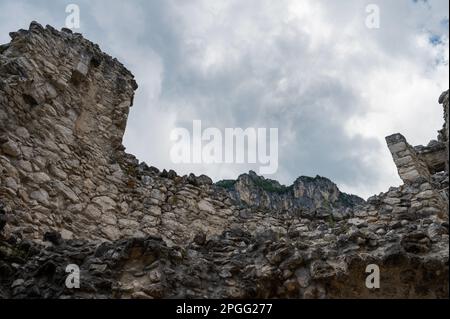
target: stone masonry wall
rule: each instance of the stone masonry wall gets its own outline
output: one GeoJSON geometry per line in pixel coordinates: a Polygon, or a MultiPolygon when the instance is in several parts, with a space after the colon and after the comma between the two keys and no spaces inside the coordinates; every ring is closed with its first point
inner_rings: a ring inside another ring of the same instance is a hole
{"type": "Polygon", "coordinates": [[[157,172],[139,166],[136,158],[123,152],[122,140],[128,113],[133,101],[134,91],[137,87],[132,75],[121,63],[105,54],[94,44],[67,30],[58,31],[47,25],[45,29],[36,23],[32,23],[29,30],[21,30],[11,34],[12,42],[1,47],[0,118],[0,167],[2,171],[0,193],[10,212],[7,233],[20,232],[25,236],[39,241],[47,231],[59,231],[65,239],[77,237],[105,240],[114,240],[124,236],[142,236],[163,233],[169,242],[191,239],[198,230],[211,234],[221,232],[225,226],[235,221],[230,205],[225,206],[219,192],[214,192],[214,198],[210,197],[211,190],[204,186],[194,185],[176,176],[160,177],[157,172]]]}
{"type": "Polygon", "coordinates": [[[430,180],[431,176],[425,163],[419,159],[416,152],[412,146],[408,144],[405,137],[398,133],[393,135],[386,137],[387,144],[390,151],[393,157],[394,162],[397,166],[399,175],[405,183],[413,183],[419,179],[423,179],[430,180]]]}
{"type": "Polygon", "coordinates": [[[208,177],[180,177],[174,172],[164,174],[137,161],[132,155],[126,154],[121,143],[129,110],[132,104],[134,91],[137,87],[132,75],[121,63],[100,51],[96,45],[65,29],[60,32],[49,26],[45,28],[33,22],[29,29],[11,33],[12,43],[2,46],[0,58],[2,75],[0,86],[1,97],[0,122],[0,166],[2,173],[0,180],[0,193],[10,212],[7,233],[19,232],[29,238],[41,240],[46,232],[57,231],[65,238],[86,238],[98,240],[115,240],[125,236],[141,237],[160,234],[170,243],[181,243],[192,239],[199,233],[215,235],[234,225],[242,225],[251,232],[268,228],[280,229],[280,221],[257,210],[248,215],[248,209],[232,199],[226,191],[213,185],[208,177]]]}
{"type": "MultiPolygon", "coordinates": [[[[441,154],[430,163],[398,133],[386,139],[404,184],[364,201],[354,196],[341,193],[331,181],[323,178],[300,177],[288,195],[278,193],[280,184],[251,174],[241,177],[234,192],[215,184],[206,176],[179,176],[174,172],[150,167],[126,153],[121,141],[137,84],[132,75],[121,63],[101,51],[98,46],[67,29],[60,31],[33,22],[29,29],[11,33],[11,43],[0,46],[0,297],[27,298],[109,298],[213,297],[220,298],[278,297],[299,298],[373,297],[448,298],[448,162],[441,171],[441,154]],[[89,278],[78,291],[68,290],[61,284],[67,263],[80,264],[83,278],[89,278]],[[377,263],[383,271],[383,287],[370,292],[364,285],[364,270],[367,263],[377,263]]],[[[448,147],[448,92],[439,99],[444,105],[446,121],[438,142],[448,147]]]]}

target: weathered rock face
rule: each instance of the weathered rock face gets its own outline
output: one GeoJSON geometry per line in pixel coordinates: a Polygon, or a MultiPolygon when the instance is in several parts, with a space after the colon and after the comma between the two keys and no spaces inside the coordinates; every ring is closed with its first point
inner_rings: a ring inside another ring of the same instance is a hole
{"type": "Polygon", "coordinates": [[[297,215],[304,217],[315,217],[319,218],[332,217],[339,219],[350,216],[355,208],[364,205],[364,200],[354,195],[349,195],[341,192],[336,185],[328,179],[318,176],[314,178],[303,176],[298,178],[292,185],[287,187],[280,184],[276,181],[259,176],[253,170],[250,173],[241,175],[236,181],[228,180],[219,182],[216,184],[229,190],[230,196],[243,205],[252,208],[270,212],[272,213],[297,215]]]}
{"type": "Polygon", "coordinates": [[[357,239],[367,233],[364,229],[354,232],[353,239],[340,239],[333,243],[329,240],[312,239],[305,236],[281,237],[270,231],[253,236],[238,229],[232,229],[219,236],[215,236],[205,244],[190,243],[182,246],[168,247],[161,238],[148,237],[144,239],[126,239],[100,245],[81,240],[71,240],[44,248],[27,241],[16,243],[0,242],[1,258],[0,297],[29,298],[222,298],[394,298],[402,297],[417,298],[444,298],[448,296],[448,274],[445,269],[443,257],[438,258],[426,253],[431,245],[426,236],[416,233],[406,235],[400,243],[396,237],[390,237],[378,249],[373,249],[367,244],[359,242],[360,248],[356,248],[357,239]],[[365,287],[366,265],[375,263],[382,266],[382,289],[370,290],[365,287]],[[82,278],[80,289],[67,289],[64,285],[66,264],[79,264],[82,278]]]}
{"type": "Polygon", "coordinates": [[[99,298],[232,297],[237,298],[262,297],[317,298],[364,297],[411,297],[438,298],[448,297],[448,159],[441,151],[448,148],[448,92],[441,97],[446,121],[437,141],[425,147],[411,147],[401,135],[394,135],[387,140],[404,185],[364,201],[356,196],[341,193],[335,184],[323,177],[300,177],[289,188],[251,173],[240,176],[237,181],[225,181],[215,184],[206,176],[179,176],[173,171],[160,171],[143,163],[124,151],[122,139],[136,84],[131,73],[89,41],[67,30],[58,31],[32,22],[29,29],[11,33],[12,42],[0,47],[0,297],[29,298],[99,298]],[[381,289],[370,290],[365,285],[365,269],[368,264],[377,264],[381,270],[381,289]],[[80,289],[68,289],[64,284],[67,264],[79,265],[82,278],[80,289]]]}

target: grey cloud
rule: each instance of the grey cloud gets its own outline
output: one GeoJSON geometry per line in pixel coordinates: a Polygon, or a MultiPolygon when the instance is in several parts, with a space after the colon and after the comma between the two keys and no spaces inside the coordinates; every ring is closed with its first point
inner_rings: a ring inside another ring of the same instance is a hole
{"type": "MultiPolygon", "coordinates": [[[[441,78],[442,68],[434,62],[441,56],[448,64],[448,25],[442,23],[448,16],[448,1],[437,0],[424,2],[380,0],[376,2],[381,8],[381,28],[372,32],[364,26],[365,6],[373,1],[229,1],[130,1],[80,0],[82,32],[86,37],[99,44],[103,50],[121,60],[135,74],[139,85],[124,141],[128,150],[150,164],[165,168],[173,168],[182,173],[206,173],[215,179],[237,176],[252,167],[248,165],[216,166],[175,166],[169,160],[169,131],[175,126],[190,126],[193,119],[202,119],[204,127],[278,127],[280,134],[280,169],[274,178],[288,185],[299,175],[323,175],[363,196],[381,191],[399,179],[391,173],[396,169],[383,163],[388,157],[382,135],[397,131],[398,127],[390,127],[385,131],[357,131],[349,124],[355,118],[369,122],[371,114],[385,111],[373,102],[378,83],[372,83],[372,77],[380,71],[417,79],[438,91],[449,84],[441,78]],[[417,37],[425,34],[442,37],[444,43],[435,45],[433,53],[429,46],[419,47],[417,37]],[[300,17],[292,16],[290,5],[299,6],[300,17]]],[[[1,33],[0,40],[10,31],[27,26],[31,19],[63,27],[65,5],[74,1],[14,1],[0,0],[1,33]],[[10,8],[22,11],[16,20],[1,13],[10,8]]],[[[406,113],[408,126],[413,131],[418,118],[406,113]]],[[[398,84],[398,91],[410,92],[408,83],[398,84]]]]}

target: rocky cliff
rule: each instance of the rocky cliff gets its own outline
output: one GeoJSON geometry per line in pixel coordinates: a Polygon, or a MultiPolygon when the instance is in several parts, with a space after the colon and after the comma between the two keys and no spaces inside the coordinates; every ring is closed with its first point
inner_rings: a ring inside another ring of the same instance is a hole
{"type": "Polygon", "coordinates": [[[254,172],[250,170],[249,174],[242,174],[236,181],[230,180],[220,181],[216,184],[229,190],[230,197],[250,210],[257,209],[268,212],[271,214],[286,214],[295,215],[308,218],[331,218],[340,220],[345,217],[349,217],[356,208],[365,204],[365,201],[357,196],[342,193],[334,183],[328,179],[323,177],[317,176],[313,178],[305,176],[300,177],[291,185],[287,187],[276,181],[259,176],[254,172]]]}
{"type": "Polygon", "coordinates": [[[0,47],[0,298],[165,298],[169,297],[216,298],[274,298],[407,297],[448,298],[448,154],[448,102],[448,91],[438,100],[444,106],[445,124],[437,140],[426,146],[413,147],[399,134],[388,137],[386,141],[405,184],[365,201],[355,196],[341,193],[335,184],[323,177],[300,177],[289,188],[250,172],[233,181],[223,181],[215,184],[206,176],[179,176],[173,171],[160,171],[141,162],[126,152],[121,142],[137,85],[132,75],[121,63],[102,52],[98,46],[67,29],[59,30],[33,22],[29,29],[11,33],[11,42],[0,47]],[[77,264],[81,270],[81,288],[71,290],[64,285],[67,264],[77,264]],[[365,284],[367,264],[377,264],[381,271],[381,288],[369,290],[365,284]]]}

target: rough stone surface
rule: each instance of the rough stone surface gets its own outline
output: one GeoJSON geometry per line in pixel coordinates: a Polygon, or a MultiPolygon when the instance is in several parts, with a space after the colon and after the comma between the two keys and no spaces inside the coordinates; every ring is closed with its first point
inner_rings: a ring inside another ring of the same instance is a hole
{"type": "Polygon", "coordinates": [[[438,100],[444,106],[445,122],[437,140],[424,147],[411,147],[400,133],[386,139],[404,185],[365,200],[340,192],[335,184],[323,177],[300,177],[288,188],[251,172],[242,175],[235,181],[224,181],[214,184],[208,176],[178,176],[176,172],[156,169],[140,162],[122,146],[122,138],[137,85],[131,73],[119,62],[101,51],[99,47],[76,33],[60,31],[33,22],[28,30],[11,33],[11,42],[0,49],[0,297],[7,298],[250,298],[448,298],[448,156],[443,156],[442,150],[448,150],[448,91],[438,100]],[[67,264],[79,264],[82,278],[80,289],[67,289],[64,284],[67,264]],[[365,285],[367,264],[378,264],[381,270],[381,289],[369,290],[365,285]]]}

